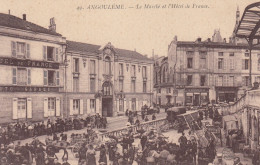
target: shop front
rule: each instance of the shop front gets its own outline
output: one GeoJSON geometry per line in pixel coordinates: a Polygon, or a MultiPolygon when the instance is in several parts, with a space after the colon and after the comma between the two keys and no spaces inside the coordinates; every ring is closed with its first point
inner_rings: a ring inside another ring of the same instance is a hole
{"type": "Polygon", "coordinates": [[[206,105],[209,101],[209,88],[185,88],[185,105],[192,106],[201,106],[206,105]]]}
{"type": "Polygon", "coordinates": [[[237,94],[238,88],[236,87],[216,87],[216,93],[217,103],[221,102],[225,102],[227,103],[231,102],[235,102],[237,98],[237,94]]]}

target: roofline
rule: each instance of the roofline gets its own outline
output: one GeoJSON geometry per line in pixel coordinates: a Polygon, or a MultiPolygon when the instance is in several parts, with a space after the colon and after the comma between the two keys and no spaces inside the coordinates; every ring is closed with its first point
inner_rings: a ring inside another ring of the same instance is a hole
{"type": "MultiPolygon", "coordinates": [[[[245,44],[239,44],[239,45],[231,43],[227,43],[213,42],[200,42],[184,41],[178,41],[177,43],[177,47],[183,47],[187,46],[194,47],[198,47],[215,48],[226,48],[243,49],[248,49],[249,47],[249,45],[245,44]]],[[[255,50],[260,50],[260,47],[254,47],[255,50]]]]}

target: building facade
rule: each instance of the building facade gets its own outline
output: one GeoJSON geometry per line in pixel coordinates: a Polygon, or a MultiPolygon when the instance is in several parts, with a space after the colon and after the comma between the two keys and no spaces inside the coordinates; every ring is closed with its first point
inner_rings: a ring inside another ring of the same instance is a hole
{"type": "Polygon", "coordinates": [[[66,112],[68,112],[67,116],[76,115],[85,115],[98,113],[103,116],[115,116],[128,110],[126,109],[135,111],[140,110],[143,105],[151,105],[153,84],[152,80],[153,74],[153,61],[137,52],[133,51],[115,48],[110,42],[104,46],[94,45],[71,41],[67,41],[68,45],[67,52],[67,58],[68,64],[66,68],[66,84],[67,88],[66,95],[66,112]]]}
{"type": "Polygon", "coordinates": [[[63,95],[62,93],[64,88],[63,69],[63,58],[66,44],[65,39],[59,34],[55,32],[55,23],[53,18],[51,21],[50,30],[31,23],[26,20],[26,15],[23,15],[23,19],[7,14],[0,14],[0,65],[0,94],[1,116],[0,114],[1,123],[9,122],[19,120],[19,121],[28,120],[41,120],[48,117],[57,116],[62,116],[63,102],[63,95]]]}
{"type": "Polygon", "coordinates": [[[66,40],[62,35],[56,32],[56,27],[54,17],[50,21],[50,25],[48,29],[32,23],[26,20],[26,15],[20,18],[7,14],[0,14],[0,75],[0,102],[1,108],[0,123],[6,123],[20,121],[41,121],[50,118],[79,116],[97,113],[103,116],[115,116],[121,113],[123,114],[127,109],[135,111],[140,110],[143,105],[151,105],[153,85],[153,60],[146,57],[135,51],[120,49],[116,48],[110,43],[104,46],[94,45],[66,40]]]}
{"type": "MultiPolygon", "coordinates": [[[[164,95],[159,98],[165,97],[165,101],[161,104],[174,103],[180,103],[186,105],[200,106],[209,102],[217,103],[222,102],[233,102],[240,98],[248,88],[249,84],[249,70],[250,66],[249,59],[249,52],[246,44],[228,43],[223,38],[222,42],[213,42],[215,38],[202,41],[199,37],[195,42],[187,41],[178,41],[176,36],[169,46],[168,53],[168,58],[160,65],[160,69],[156,70],[155,75],[160,75],[155,82],[155,88],[162,93],[157,92],[157,95],[164,95]],[[174,94],[169,91],[175,91],[178,95],[174,101],[174,94]],[[164,75],[167,75],[166,79],[164,75]],[[167,91],[164,93],[161,91],[167,91]]],[[[255,48],[252,52],[252,78],[253,82],[259,82],[260,70],[260,48],[255,48]]],[[[217,33],[212,36],[217,36],[221,39],[217,33]]]]}

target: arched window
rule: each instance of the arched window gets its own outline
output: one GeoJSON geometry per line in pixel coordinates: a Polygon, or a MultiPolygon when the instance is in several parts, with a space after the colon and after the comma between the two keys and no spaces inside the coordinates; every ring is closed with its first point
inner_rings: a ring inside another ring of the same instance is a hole
{"type": "Polygon", "coordinates": [[[106,83],[105,81],[102,87],[103,89],[103,95],[106,96],[111,96],[112,94],[112,87],[111,83],[106,81],[106,83]]]}
{"type": "Polygon", "coordinates": [[[110,75],[111,73],[111,62],[110,57],[107,56],[105,59],[105,63],[104,72],[105,74],[110,75]]]}

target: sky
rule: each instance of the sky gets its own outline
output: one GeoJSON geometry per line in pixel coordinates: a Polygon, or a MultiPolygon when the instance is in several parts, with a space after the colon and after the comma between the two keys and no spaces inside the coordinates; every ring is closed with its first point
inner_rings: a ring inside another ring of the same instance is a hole
{"type": "Polygon", "coordinates": [[[167,56],[168,46],[176,34],[179,41],[195,41],[199,36],[204,40],[212,37],[215,29],[219,29],[223,38],[229,38],[234,28],[236,11],[238,6],[239,8],[241,17],[246,6],[257,1],[253,0],[7,0],[0,0],[0,13],[8,13],[8,9],[12,13],[10,14],[22,18],[22,14],[26,14],[27,20],[34,23],[47,28],[49,25],[49,19],[55,17],[57,32],[63,35],[68,40],[82,42],[99,45],[104,45],[109,42],[117,48],[135,50],[140,53],[152,57],[152,51],[154,48],[154,54],[161,56],[167,56]],[[87,9],[92,5],[121,5],[124,9],[87,9]],[[146,8],[144,8],[150,6],[157,5],[157,8],[146,8]],[[198,8],[200,6],[205,8],[198,8]]]}

